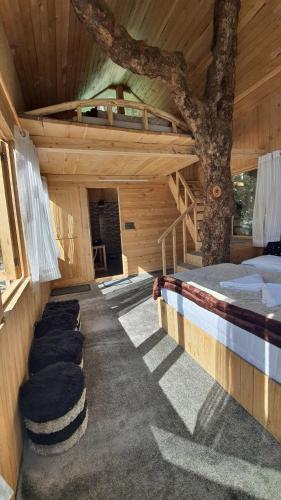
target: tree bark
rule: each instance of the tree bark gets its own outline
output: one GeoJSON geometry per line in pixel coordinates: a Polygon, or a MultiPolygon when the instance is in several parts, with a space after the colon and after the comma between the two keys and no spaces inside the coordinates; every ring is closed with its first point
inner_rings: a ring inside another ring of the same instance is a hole
{"type": "Polygon", "coordinates": [[[213,59],[208,69],[206,86],[203,99],[198,99],[192,92],[189,84],[187,66],[182,54],[178,52],[170,53],[148,45],[140,40],[134,40],[123,27],[115,23],[114,16],[102,0],[71,0],[79,18],[96,41],[114,62],[134,73],[161,80],[170,90],[181,115],[190,128],[195,138],[195,149],[204,171],[205,179],[205,207],[203,225],[203,239],[202,244],[203,264],[208,265],[228,261],[230,252],[231,220],[234,209],[234,203],[230,164],[232,144],[232,125],[235,82],[235,66],[237,39],[237,30],[240,6],[240,0],[215,0],[214,17],[214,28],[212,48],[213,59]]]}

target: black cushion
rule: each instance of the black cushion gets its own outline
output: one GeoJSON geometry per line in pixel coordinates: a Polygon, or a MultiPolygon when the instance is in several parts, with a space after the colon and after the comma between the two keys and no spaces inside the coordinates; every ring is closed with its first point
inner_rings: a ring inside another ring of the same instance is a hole
{"type": "Polygon", "coordinates": [[[66,331],[63,335],[57,334],[59,335],[45,336],[34,340],[32,344],[29,356],[29,372],[33,374],[51,364],[62,361],[68,362],[72,362],[76,364],[80,364],[82,359],[83,335],[79,332],[75,334],[71,331],[66,331]]]}
{"type": "Polygon", "coordinates": [[[41,433],[35,433],[27,429],[28,435],[33,442],[37,444],[46,445],[51,445],[59,443],[64,441],[70,438],[73,434],[81,425],[85,419],[87,410],[87,402],[85,402],[84,408],[76,418],[68,425],[59,431],[47,434],[41,433]]]}
{"type": "Polygon", "coordinates": [[[74,330],[77,328],[78,324],[77,318],[73,316],[73,314],[63,312],[61,313],[54,314],[43,319],[39,321],[35,324],[34,334],[35,338],[39,338],[45,335],[52,330],[56,329],[63,330],[74,330]]]}
{"type": "Polygon", "coordinates": [[[281,256],[281,241],[277,241],[273,242],[269,242],[264,250],[263,254],[266,255],[270,255],[281,256]]]}
{"type": "Polygon", "coordinates": [[[83,338],[84,340],[84,335],[78,330],[64,330],[56,328],[55,328],[51,330],[50,330],[42,337],[38,337],[35,339],[50,337],[55,336],[62,335],[70,333],[73,335],[80,334],[83,338]]]}
{"type": "Polygon", "coordinates": [[[62,312],[66,312],[74,314],[77,317],[79,313],[80,309],[79,303],[78,300],[69,300],[67,301],[56,301],[47,303],[44,310],[42,318],[43,317],[44,319],[44,316],[49,315],[50,311],[51,313],[62,312]]]}
{"type": "Polygon", "coordinates": [[[51,365],[39,371],[21,386],[19,394],[19,404],[22,415],[27,418],[35,422],[40,423],[47,422],[62,417],[74,407],[81,397],[84,387],[84,377],[82,369],[76,364],[68,362],[61,362],[51,365]]]}

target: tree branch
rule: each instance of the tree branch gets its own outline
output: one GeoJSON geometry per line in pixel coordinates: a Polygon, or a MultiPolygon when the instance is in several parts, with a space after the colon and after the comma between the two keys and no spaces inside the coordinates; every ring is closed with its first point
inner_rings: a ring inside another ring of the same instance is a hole
{"type": "MultiPolygon", "coordinates": [[[[237,46],[237,30],[240,7],[240,0],[216,0],[214,11],[214,31],[212,49],[213,59],[208,69],[205,93],[205,98],[209,106],[215,111],[220,111],[220,117],[223,119],[222,112],[227,110],[227,120],[229,117],[229,106],[226,105],[231,101],[232,94],[234,99],[235,81],[235,61],[237,46]],[[225,101],[226,96],[226,102],[219,103],[221,100],[225,101]],[[217,109],[218,102],[220,105],[217,109]]],[[[233,98],[231,104],[233,107],[233,98]]]]}
{"type": "Polygon", "coordinates": [[[76,13],[81,22],[86,26],[87,30],[91,33],[98,44],[115,63],[137,74],[146,76],[153,79],[159,79],[168,86],[174,95],[177,95],[177,100],[185,103],[185,110],[184,117],[191,127],[194,133],[195,122],[200,112],[200,103],[193,94],[188,84],[186,77],[187,69],[185,60],[182,53],[178,52],[171,53],[152,46],[147,45],[144,41],[133,39],[123,26],[117,24],[112,13],[106,4],[101,0],[71,0],[76,13]]]}

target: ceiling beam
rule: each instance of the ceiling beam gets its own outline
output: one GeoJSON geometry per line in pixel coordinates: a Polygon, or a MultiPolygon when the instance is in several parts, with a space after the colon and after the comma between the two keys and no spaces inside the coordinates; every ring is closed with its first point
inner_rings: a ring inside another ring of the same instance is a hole
{"type": "MultiPolygon", "coordinates": [[[[78,138],[49,137],[43,136],[32,136],[32,139],[37,149],[48,153],[59,153],[89,155],[113,156],[121,156],[151,158],[161,158],[186,159],[190,162],[192,160],[199,161],[195,151],[194,144],[182,145],[173,144],[169,145],[149,143],[145,143],[112,141],[90,140],[78,138]]],[[[251,159],[256,159],[265,152],[260,149],[243,149],[234,147],[232,150],[232,160],[251,159]]]]}
{"type": "Polygon", "coordinates": [[[90,140],[78,138],[73,139],[69,138],[38,136],[32,136],[32,139],[37,149],[47,152],[59,153],[96,155],[109,156],[127,156],[159,158],[161,157],[168,158],[185,158],[192,159],[193,156],[197,162],[197,157],[195,153],[193,144],[187,145],[169,145],[149,143],[124,142],[110,141],[90,140]]]}

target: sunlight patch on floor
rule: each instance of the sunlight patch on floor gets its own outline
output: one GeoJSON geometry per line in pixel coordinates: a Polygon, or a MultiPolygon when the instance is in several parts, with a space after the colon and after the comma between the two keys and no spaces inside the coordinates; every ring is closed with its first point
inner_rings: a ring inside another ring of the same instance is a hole
{"type": "Polygon", "coordinates": [[[271,498],[276,498],[276,493],[281,480],[281,475],[280,471],[250,463],[240,458],[220,453],[208,447],[178,436],[163,429],[151,425],[151,429],[162,456],[166,461],[186,471],[191,472],[204,478],[230,488],[237,489],[258,499],[271,498]]]}

